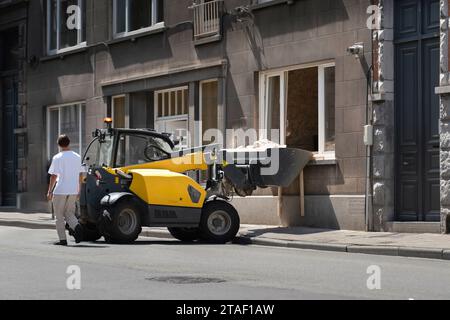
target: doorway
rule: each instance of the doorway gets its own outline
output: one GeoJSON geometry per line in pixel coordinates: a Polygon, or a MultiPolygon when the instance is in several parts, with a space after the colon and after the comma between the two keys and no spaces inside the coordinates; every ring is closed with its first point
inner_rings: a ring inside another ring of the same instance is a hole
{"type": "Polygon", "coordinates": [[[1,161],[2,165],[1,186],[2,193],[1,200],[1,206],[16,207],[17,180],[16,177],[17,161],[16,142],[14,133],[16,121],[17,89],[17,83],[14,77],[4,77],[2,80],[2,107],[1,111],[2,115],[1,126],[1,146],[2,144],[1,161]]]}
{"type": "Polygon", "coordinates": [[[396,140],[395,162],[396,167],[395,192],[396,221],[423,221],[436,222],[440,221],[440,198],[439,99],[434,90],[439,84],[439,62],[440,50],[439,27],[440,21],[438,0],[397,0],[395,4],[395,114],[396,140]]]}
{"type": "Polygon", "coordinates": [[[18,27],[14,27],[0,32],[0,133],[1,131],[0,148],[1,154],[0,158],[1,172],[0,206],[16,207],[17,185],[17,151],[15,131],[17,124],[18,85],[18,79],[17,81],[19,67],[18,50],[19,45],[18,40],[18,27]]]}

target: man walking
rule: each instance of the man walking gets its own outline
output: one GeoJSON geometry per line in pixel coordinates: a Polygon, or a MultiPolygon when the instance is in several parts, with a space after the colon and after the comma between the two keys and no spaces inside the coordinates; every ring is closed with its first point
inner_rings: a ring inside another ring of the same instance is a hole
{"type": "Polygon", "coordinates": [[[56,219],[56,227],[60,242],[54,243],[57,245],[67,246],[67,242],[65,225],[68,224],[74,235],[76,243],[80,243],[82,239],[82,228],[75,215],[76,207],[76,202],[80,191],[81,173],[83,172],[80,155],[70,150],[70,138],[66,135],[61,135],[58,139],[57,143],[61,150],[61,152],[54,156],[48,172],[51,176],[47,197],[47,199],[53,203],[53,208],[56,219]]]}

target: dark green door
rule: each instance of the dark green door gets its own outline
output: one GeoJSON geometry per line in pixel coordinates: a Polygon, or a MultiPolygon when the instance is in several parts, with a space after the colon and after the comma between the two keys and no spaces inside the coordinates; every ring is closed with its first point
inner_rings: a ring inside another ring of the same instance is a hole
{"type": "Polygon", "coordinates": [[[395,196],[396,218],[400,221],[440,221],[439,122],[439,98],[434,92],[439,82],[439,0],[395,0],[395,116],[396,138],[396,167],[395,196]]]}
{"type": "Polygon", "coordinates": [[[1,120],[1,144],[2,148],[1,153],[2,172],[1,177],[1,206],[16,206],[17,181],[16,176],[17,161],[16,154],[16,141],[14,131],[16,124],[16,107],[18,98],[17,93],[17,83],[15,77],[3,77],[1,80],[2,102],[1,111],[2,115],[1,120]]]}

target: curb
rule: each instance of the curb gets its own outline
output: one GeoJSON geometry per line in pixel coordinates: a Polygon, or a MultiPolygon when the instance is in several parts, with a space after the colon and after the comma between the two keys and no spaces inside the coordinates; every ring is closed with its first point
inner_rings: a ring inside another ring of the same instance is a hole
{"type": "Polygon", "coordinates": [[[173,239],[174,239],[170,234],[168,231],[156,230],[143,230],[140,235],[140,236],[154,238],[173,239]]]}
{"type": "Polygon", "coordinates": [[[323,243],[318,243],[299,241],[289,241],[274,239],[254,239],[244,236],[238,236],[233,243],[244,245],[256,245],[277,247],[292,248],[307,250],[329,251],[340,252],[364,254],[375,255],[393,256],[430,259],[445,260],[450,260],[450,249],[418,248],[410,247],[388,246],[376,246],[354,245],[323,243]]]}
{"type": "Polygon", "coordinates": [[[378,255],[395,256],[399,256],[399,247],[375,246],[366,246],[350,245],[348,246],[347,247],[347,252],[352,253],[369,254],[378,255]]]}
{"type": "MultiPolygon", "coordinates": [[[[348,245],[344,244],[320,243],[301,241],[290,241],[274,239],[260,238],[253,238],[242,235],[238,235],[233,242],[234,244],[245,245],[256,245],[272,247],[291,248],[309,250],[340,252],[390,256],[397,256],[415,258],[446,260],[450,260],[450,249],[419,248],[411,247],[385,246],[348,245]]],[[[17,227],[29,229],[49,229],[53,230],[55,227],[54,223],[38,222],[18,220],[0,220],[0,226],[4,226],[17,227]]],[[[169,232],[164,230],[143,230],[140,235],[146,237],[168,239],[173,239],[169,232]]]]}
{"type": "Polygon", "coordinates": [[[22,228],[31,229],[55,229],[55,223],[37,222],[21,220],[0,220],[0,226],[18,227],[22,228]]]}
{"type": "Polygon", "coordinates": [[[256,245],[278,247],[301,249],[313,250],[326,251],[343,252],[347,252],[347,245],[324,243],[318,243],[299,241],[288,241],[273,239],[264,239],[252,238],[244,236],[239,236],[232,242],[234,243],[244,245],[256,245]]]}
{"type": "MultiPolygon", "coordinates": [[[[38,222],[21,220],[0,220],[0,226],[4,226],[15,227],[30,229],[46,229],[55,230],[55,223],[38,222]]],[[[173,238],[169,232],[161,230],[143,230],[140,235],[145,237],[168,238],[168,239],[173,238]]]]}

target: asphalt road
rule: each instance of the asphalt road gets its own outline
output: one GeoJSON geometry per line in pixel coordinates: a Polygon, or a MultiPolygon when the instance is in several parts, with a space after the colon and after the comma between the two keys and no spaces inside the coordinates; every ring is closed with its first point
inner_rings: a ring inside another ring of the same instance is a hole
{"type": "Polygon", "coordinates": [[[187,244],[176,241],[147,238],[141,238],[135,245],[112,245],[102,242],[77,245],[72,242],[69,247],[59,247],[51,245],[56,239],[56,232],[49,230],[34,230],[0,226],[0,299],[243,299],[450,299],[450,261],[354,254],[256,246],[187,244]],[[66,269],[72,265],[78,266],[81,273],[81,290],[69,290],[65,284],[69,276],[66,269]],[[371,275],[366,272],[370,266],[378,266],[381,289],[368,290],[367,281],[371,275]]]}

